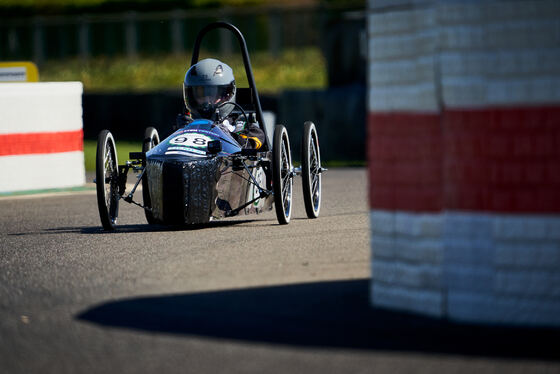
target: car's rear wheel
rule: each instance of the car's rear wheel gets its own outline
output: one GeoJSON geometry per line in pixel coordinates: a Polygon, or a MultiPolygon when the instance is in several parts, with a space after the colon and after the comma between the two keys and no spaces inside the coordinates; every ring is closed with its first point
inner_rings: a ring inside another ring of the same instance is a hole
{"type": "Polygon", "coordinates": [[[293,172],[290,145],[287,131],[283,125],[277,125],[275,129],[273,143],[272,171],[273,179],[273,187],[275,207],[277,218],[280,224],[288,224],[291,217],[292,205],[293,172]]]}
{"type": "Polygon", "coordinates": [[[302,142],[302,180],[303,194],[306,212],[308,218],[316,218],[319,216],[321,201],[321,162],[319,144],[316,128],[313,122],[307,121],[304,125],[304,132],[302,142]]]}
{"type": "MultiPolygon", "coordinates": [[[[143,203],[145,207],[150,209],[144,209],[146,219],[149,224],[153,224],[157,223],[155,219],[151,210],[151,201],[150,197],[148,181],[148,177],[145,171],[142,180],[142,187],[143,203]]],[[[144,154],[159,144],[160,140],[159,135],[157,131],[154,127],[147,127],[144,134],[144,139],[142,147],[142,151],[144,154]]],[[[146,160],[144,157],[143,166],[146,167],[146,160]]]]}
{"type": "Polygon", "coordinates": [[[118,176],[119,176],[117,155],[115,143],[113,136],[108,130],[102,130],[98,137],[96,156],[96,182],[97,198],[99,213],[102,225],[105,230],[113,230],[117,222],[119,197],[118,192],[118,176]]]}

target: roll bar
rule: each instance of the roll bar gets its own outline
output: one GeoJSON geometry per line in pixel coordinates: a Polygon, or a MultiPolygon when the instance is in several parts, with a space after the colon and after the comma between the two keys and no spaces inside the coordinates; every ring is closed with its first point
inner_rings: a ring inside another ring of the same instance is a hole
{"type": "Polygon", "coordinates": [[[199,32],[196,38],[193,50],[191,62],[191,67],[198,62],[200,47],[203,37],[211,30],[222,28],[231,31],[237,39],[241,50],[246,74],[247,78],[254,102],[258,124],[265,133],[265,137],[266,149],[269,150],[273,147],[268,143],[268,136],[264,119],[257,89],[255,84],[251,65],[246,42],[243,35],[239,29],[233,25],[227,22],[215,22],[207,25],[199,32]]]}

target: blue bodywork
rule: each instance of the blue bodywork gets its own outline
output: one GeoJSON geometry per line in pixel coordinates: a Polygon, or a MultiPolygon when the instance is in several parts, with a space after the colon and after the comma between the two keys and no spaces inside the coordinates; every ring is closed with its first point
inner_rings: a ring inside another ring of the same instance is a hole
{"type": "Polygon", "coordinates": [[[188,125],[176,131],[171,135],[162,141],[155,147],[146,154],[147,158],[159,158],[163,156],[170,159],[196,159],[219,156],[228,156],[241,151],[241,147],[237,141],[228,133],[224,131],[212,121],[204,119],[199,119],[193,121],[188,125]],[[208,142],[217,140],[221,141],[222,147],[222,151],[216,155],[208,155],[206,151],[208,142]]]}
{"type": "Polygon", "coordinates": [[[168,224],[198,224],[207,222],[214,218],[226,217],[232,210],[249,202],[254,201],[239,213],[260,212],[272,208],[273,196],[259,200],[260,190],[250,181],[257,180],[263,188],[269,188],[264,170],[256,161],[245,160],[246,168],[233,170],[233,162],[242,149],[238,142],[228,132],[223,130],[212,121],[199,119],[176,131],[146,153],[146,172],[149,188],[152,214],[156,221],[168,224]],[[216,154],[208,154],[208,143],[212,141],[220,141],[222,150],[216,154]]]}

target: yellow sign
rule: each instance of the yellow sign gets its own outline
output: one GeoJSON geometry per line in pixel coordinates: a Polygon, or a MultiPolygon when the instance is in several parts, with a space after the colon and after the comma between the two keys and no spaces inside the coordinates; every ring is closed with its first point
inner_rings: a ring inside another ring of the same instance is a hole
{"type": "Polygon", "coordinates": [[[33,62],[17,61],[12,62],[0,62],[0,82],[39,82],[39,77],[38,70],[36,66],[33,62]]]}

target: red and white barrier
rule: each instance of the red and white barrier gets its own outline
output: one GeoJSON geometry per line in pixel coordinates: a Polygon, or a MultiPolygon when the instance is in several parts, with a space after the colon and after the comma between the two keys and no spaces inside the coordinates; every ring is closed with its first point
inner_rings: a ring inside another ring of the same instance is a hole
{"type": "Polygon", "coordinates": [[[560,33],[560,6],[555,0],[486,2],[456,1],[370,0],[368,5],[369,87],[368,150],[372,244],[372,305],[412,311],[453,319],[478,322],[560,325],[560,203],[560,33]]]}
{"type": "Polygon", "coordinates": [[[83,89],[81,82],[67,82],[63,83],[0,83],[0,193],[5,193],[29,190],[38,190],[79,186],[85,184],[85,175],[83,149],[82,95],[83,89]]]}

